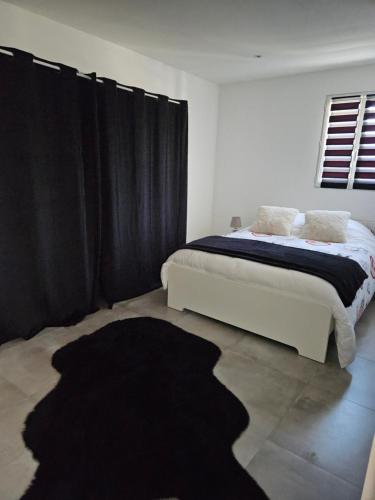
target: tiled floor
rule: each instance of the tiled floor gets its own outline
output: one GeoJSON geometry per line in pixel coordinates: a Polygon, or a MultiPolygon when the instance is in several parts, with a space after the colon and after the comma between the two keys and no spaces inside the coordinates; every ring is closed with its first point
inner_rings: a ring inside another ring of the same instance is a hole
{"type": "Polygon", "coordinates": [[[17,500],[32,479],[36,464],[23,444],[21,435],[24,419],[33,407],[56,383],[58,376],[50,364],[51,355],[58,348],[82,335],[94,331],[110,321],[143,315],[148,315],[168,320],[187,330],[210,340],[221,348],[222,356],[215,368],[215,375],[247,406],[251,419],[251,424],[234,445],[234,451],[238,460],[262,486],[272,500],[352,500],[360,498],[372,437],[375,431],[375,301],[371,303],[357,327],[358,353],[356,360],[347,370],[339,369],[334,342],[330,344],[328,362],[323,365],[299,356],[293,349],[191,312],[179,312],[166,308],[166,292],[158,290],[137,299],[116,305],[112,310],[102,310],[88,317],[78,325],[67,328],[47,329],[29,341],[17,341],[0,346],[0,500],[17,500]]]}

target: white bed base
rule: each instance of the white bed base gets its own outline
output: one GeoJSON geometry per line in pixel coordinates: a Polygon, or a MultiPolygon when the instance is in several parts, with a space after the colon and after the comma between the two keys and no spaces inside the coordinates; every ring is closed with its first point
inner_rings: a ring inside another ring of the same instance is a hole
{"type": "Polygon", "coordinates": [[[330,309],[324,305],[290,293],[250,283],[243,283],[178,264],[171,263],[168,269],[168,307],[182,311],[188,309],[296,348],[299,354],[308,358],[324,363],[326,356],[328,338],[333,329],[334,323],[330,309]]]}

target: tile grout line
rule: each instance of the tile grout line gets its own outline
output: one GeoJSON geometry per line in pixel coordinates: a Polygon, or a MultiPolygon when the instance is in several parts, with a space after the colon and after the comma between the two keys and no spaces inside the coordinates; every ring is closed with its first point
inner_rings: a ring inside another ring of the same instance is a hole
{"type": "MultiPolygon", "coordinates": [[[[363,485],[359,486],[351,481],[343,478],[332,472],[327,470],[305,457],[301,456],[288,448],[287,446],[280,446],[277,442],[273,441],[273,436],[282,422],[286,416],[291,407],[302,395],[306,388],[311,384],[307,383],[300,393],[288,407],[285,413],[281,417],[275,427],[266,440],[271,442],[280,448],[286,450],[295,456],[337,478],[356,487],[357,488],[361,489],[363,485]]],[[[352,404],[365,409],[375,414],[375,410],[371,409],[357,403],[346,398],[342,398],[347,401],[348,401],[352,404]]],[[[264,445],[260,449],[249,462],[250,463],[257,454],[262,449],[264,445]]],[[[327,389],[324,390],[331,394],[335,394],[327,389]]],[[[314,385],[310,387],[315,387],[314,385]]]]}
{"type": "MultiPolygon", "coordinates": [[[[314,377],[315,373],[310,375],[310,376],[307,380],[303,380],[287,373],[283,371],[266,361],[261,358],[254,356],[255,355],[241,353],[234,351],[231,350],[231,345],[228,349],[227,347],[227,352],[229,352],[232,354],[237,355],[243,358],[245,358],[249,360],[258,362],[264,366],[272,369],[285,376],[302,383],[307,385],[310,384],[312,378],[314,377]]],[[[317,369],[319,367],[316,367],[316,371],[317,369]]]]}
{"type": "Polygon", "coordinates": [[[357,357],[369,362],[374,364],[375,366],[375,360],[371,359],[368,358],[364,356],[359,353],[357,353],[356,356],[357,357]]]}
{"type": "MultiPolygon", "coordinates": [[[[264,440],[264,441],[260,447],[259,450],[257,450],[253,457],[250,459],[245,468],[246,470],[247,468],[251,462],[256,456],[264,447],[265,443],[270,439],[270,437],[274,431],[279,425],[281,421],[284,417],[284,415],[283,415],[279,417],[278,418],[276,425],[275,423],[275,428],[270,431],[270,432],[264,440]]],[[[250,414],[249,415],[251,418],[250,414]]],[[[250,423],[249,426],[251,423],[250,421],[250,423]]],[[[287,413],[287,410],[286,411],[287,413]]]]}
{"type": "Polygon", "coordinates": [[[375,414],[375,408],[372,408],[364,405],[344,396],[343,399],[343,400],[348,401],[351,403],[356,405],[357,406],[367,410],[370,411],[375,414]]]}
{"type": "MultiPolygon", "coordinates": [[[[359,485],[347,479],[345,479],[315,463],[311,461],[306,458],[299,455],[285,446],[281,446],[275,442],[269,437],[266,441],[270,441],[274,445],[283,450],[286,451],[295,457],[320,470],[324,472],[329,475],[330,475],[343,482],[349,484],[357,489],[361,492],[363,486],[363,482],[360,487],[359,485]]],[[[259,451],[255,454],[253,458],[263,449],[264,444],[259,451]]],[[[250,463],[253,459],[250,459],[249,465],[250,463]]]]}

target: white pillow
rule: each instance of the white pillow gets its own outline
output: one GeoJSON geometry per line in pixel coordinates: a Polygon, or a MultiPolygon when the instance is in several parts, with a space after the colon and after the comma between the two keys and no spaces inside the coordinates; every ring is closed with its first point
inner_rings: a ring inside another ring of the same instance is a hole
{"type": "Polygon", "coordinates": [[[312,210],[314,211],[307,211],[305,215],[305,224],[302,230],[302,238],[318,241],[338,243],[343,243],[347,241],[347,229],[349,220],[351,215],[350,212],[340,211],[312,210]]]}
{"type": "Polygon", "coordinates": [[[262,206],[258,208],[256,221],[250,228],[252,231],[283,236],[290,236],[293,222],[298,212],[298,209],[284,207],[268,206],[262,206]]]}

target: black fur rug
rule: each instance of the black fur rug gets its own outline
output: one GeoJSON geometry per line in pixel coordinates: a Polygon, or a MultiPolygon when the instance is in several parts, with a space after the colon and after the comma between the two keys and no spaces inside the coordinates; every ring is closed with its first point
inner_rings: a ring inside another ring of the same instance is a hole
{"type": "Polygon", "coordinates": [[[184,331],[167,322],[151,318],[136,318],[111,323],[92,334],[84,336],[57,351],[53,356],[52,365],[62,374],[58,384],[35,408],[27,418],[23,439],[39,464],[33,481],[22,500],[145,500],[176,497],[182,500],[222,500],[263,499],[267,498],[261,489],[235,459],[232,452],[232,444],[250,422],[244,406],[213,376],[213,369],[222,352],[214,344],[184,331]]]}

